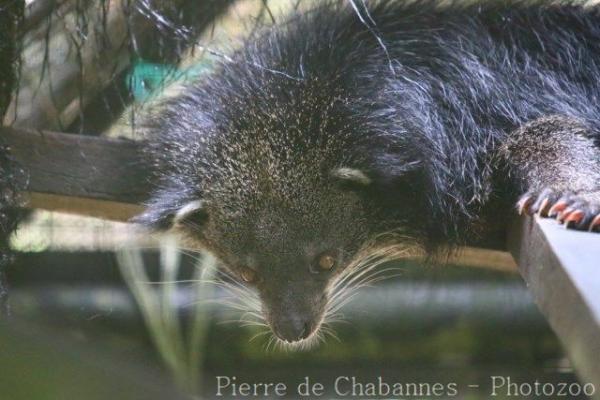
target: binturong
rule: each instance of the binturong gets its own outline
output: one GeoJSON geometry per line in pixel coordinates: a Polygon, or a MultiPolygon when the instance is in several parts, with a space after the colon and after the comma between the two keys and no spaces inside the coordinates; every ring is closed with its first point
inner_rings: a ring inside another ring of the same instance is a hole
{"type": "Polygon", "coordinates": [[[373,276],[373,265],[402,256],[407,249],[420,248],[432,256],[444,255],[461,245],[486,245],[503,236],[510,217],[518,212],[556,218],[568,228],[596,231],[600,225],[600,8],[565,2],[497,2],[365,1],[318,2],[314,9],[265,30],[198,82],[187,85],[179,95],[163,103],[144,124],[148,134],[147,156],[156,171],[156,188],[144,213],[135,220],[154,229],[177,229],[195,246],[207,249],[219,259],[225,272],[259,295],[261,317],[282,342],[307,343],[316,337],[324,321],[335,314],[350,287],[373,276]]]}

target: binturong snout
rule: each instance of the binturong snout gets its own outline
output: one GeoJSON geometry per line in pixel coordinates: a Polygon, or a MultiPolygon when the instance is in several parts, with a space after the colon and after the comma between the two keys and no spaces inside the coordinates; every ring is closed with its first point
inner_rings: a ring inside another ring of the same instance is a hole
{"type": "Polygon", "coordinates": [[[264,315],[274,334],[283,341],[290,343],[298,342],[310,338],[318,329],[322,322],[326,301],[326,296],[322,290],[316,291],[316,288],[294,287],[296,285],[286,285],[266,292],[261,293],[264,315]]]}
{"type": "Polygon", "coordinates": [[[296,342],[308,338],[313,333],[316,323],[312,315],[292,314],[291,315],[283,316],[277,319],[274,319],[271,323],[272,329],[276,336],[287,342],[296,342]]]}

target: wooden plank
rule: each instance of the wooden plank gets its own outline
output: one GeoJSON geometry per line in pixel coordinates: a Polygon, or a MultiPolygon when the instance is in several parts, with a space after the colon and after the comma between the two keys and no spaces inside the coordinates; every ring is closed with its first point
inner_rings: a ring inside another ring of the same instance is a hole
{"type": "Polygon", "coordinates": [[[40,209],[50,211],[74,214],[115,221],[125,222],[143,211],[143,205],[80,197],[76,197],[45,193],[28,192],[26,199],[29,208],[40,209]]]}
{"type": "Polygon", "coordinates": [[[151,189],[149,164],[144,162],[140,150],[140,142],[122,139],[114,139],[40,131],[5,128],[0,128],[0,139],[10,147],[11,156],[29,173],[28,191],[30,207],[69,212],[117,220],[125,221],[141,209],[139,205],[147,198],[151,189]]]}
{"type": "Polygon", "coordinates": [[[520,272],[527,283],[536,302],[561,340],[582,380],[600,386],[600,235],[591,233],[567,230],[554,220],[524,217],[514,224],[508,239],[509,247],[518,264],[520,272]]]}
{"type": "Polygon", "coordinates": [[[478,248],[465,246],[459,249],[459,251],[448,259],[449,264],[472,267],[482,267],[503,272],[517,273],[517,266],[514,259],[509,252],[478,248]]]}
{"type": "MultiPolygon", "coordinates": [[[[513,273],[518,273],[517,266],[511,254],[505,251],[496,250],[466,246],[462,246],[450,254],[434,260],[436,263],[461,266],[466,267],[482,268],[494,270],[502,272],[513,273]]],[[[419,262],[428,258],[423,250],[419,248],[411,248],[403,258],[419,262]]]]}

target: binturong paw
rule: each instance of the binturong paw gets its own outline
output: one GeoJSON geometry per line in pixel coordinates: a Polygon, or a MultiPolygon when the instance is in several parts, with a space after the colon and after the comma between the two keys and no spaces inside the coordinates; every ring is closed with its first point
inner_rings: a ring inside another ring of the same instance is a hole
{"type": "Polygon", "coordinates": [[[531,190],[524,194],[518,201],[517,206],[519,214],[523,214],[532,215],[537,214],[543,217],[556,218],[559,223],[564,224],[568,229],[585,230],[596,232],[600,232],[600,192],[586,193],[572,193],[567,191],[550,188],[546,188],[542,190],[531,190]]]}

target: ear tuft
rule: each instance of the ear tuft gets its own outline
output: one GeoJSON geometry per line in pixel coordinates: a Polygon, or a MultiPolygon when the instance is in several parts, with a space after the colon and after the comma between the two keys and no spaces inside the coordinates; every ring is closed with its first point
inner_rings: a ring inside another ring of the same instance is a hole
{"type": "Polygon", "coordinates": [[[196,200],[187,203],[182,207],[177,210],[174,216],[173,221],[173,225],[185,223],[185,221],[190,219],[195,216],[198,216],[198,221],[193,221],[197,224],[200,224],[206,218],[205,207],[205,201],[200,200],[196,200]]]}
{"type": "Polygon", "coordinates": [[[341,167],[331,171],[331,175],[335,178],[345,183],[352,184],[356,184],[364,186],[370,185],[372,181],[364,172],[358,169],[351,168],[345,167],[341,167]]]}
{"type": "Polygon", "coordinates": [[[149,229],[160,231],[167,230],[172,227],[172,220],[173,214],[170,209],[160,208],[153,206],[149,206],[144,212],[140,214],[133,217],[129,222],[141,225],[149,229]]]}
{"type": "Polygon", "coordinates": [[[202,225],[207,216],[204,209],[206,202],[199,199],[199,193],[186,193],[185,189],[177,188],[165,188],[154,194],[146,205],[144,212],[131,219],[131,222],[139,224],[151,229],[160,231],[171,229],[174,225],[189,222],[189,225],[194,227],[202,225]],[[195,219],[191,220],[192,216],[195,219]]]}

